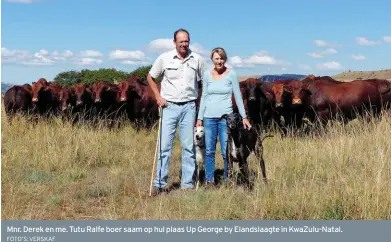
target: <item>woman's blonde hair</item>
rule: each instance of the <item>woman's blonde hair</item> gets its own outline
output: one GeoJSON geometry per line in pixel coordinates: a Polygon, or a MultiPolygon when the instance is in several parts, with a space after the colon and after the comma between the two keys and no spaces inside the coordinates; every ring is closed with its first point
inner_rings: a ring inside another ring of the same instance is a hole
{"type": "Polygon", "coordinates": [[[218,48],[214,48],[211,53],[210,58],[213,59],[213,57],[214,53],[215,53],[219,54],[222,59],[226,61],[227,59],[227,55],[224,49],[220,47],[216,47],[218,48]]]}

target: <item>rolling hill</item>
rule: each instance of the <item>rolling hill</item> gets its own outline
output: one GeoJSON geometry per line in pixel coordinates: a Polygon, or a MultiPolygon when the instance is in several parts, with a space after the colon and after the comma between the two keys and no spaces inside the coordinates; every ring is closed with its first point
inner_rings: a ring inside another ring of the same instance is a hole
{"type": "Polygon", "coordinates": [[[14,84],[6,83],[1,82],[1,94],[4,94],[7,90],[13,86],[14,86],[14,84]]]}
{"type": "MultiPolygon", "coordinates": [[[[350,81],[360,79],[386,79],[390,81],[391,81],[391,69],[384,69],[386,70],[368,71],[349,71],[340,73],[336,75],[330,76],[333,78],[339,81],[350,81]]],[[[254,78],[259,78],[264,81],[270,81],[280,79],[295,79],[299,80],[305,77],[307,75],[291,74],[282,74],[280,75],[259,75],[243,76],[239,76],[239,81],[243,81],[251,77],[254,78]]],[[[317,75],[316,73],[308,73],[308,75],[312,74],[317,75]]]]}
{"type": "Polygon", "coordinates": [[[339,81],[350,81],[360,79],[373,79],[371,78],[380,79],[386,79],[390,81],[391,81],[391,69],[384,69],[386,70],[370,71],[353,71],[343,72],[339,74],[333,76],[331,77],[339,81]]]}

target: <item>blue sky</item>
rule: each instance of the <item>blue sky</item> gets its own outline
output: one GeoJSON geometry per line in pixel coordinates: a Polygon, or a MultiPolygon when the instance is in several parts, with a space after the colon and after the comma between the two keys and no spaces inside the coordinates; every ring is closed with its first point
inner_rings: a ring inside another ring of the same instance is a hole
{"type": "Polygon", "coordinates": [[[160,53],[173,48],[172,40],[174,31],[179,28],[188,29],[191,35],[191,48],[206,58],[209,64],[209,51],[218,46],[226,49],[229,59],[228,64],[240,75],[275,74],[287,73],[325,75],[332,75],[347,70],[377,70],[391,68],[391,1],[381,0],[366,1],[336,0],[308,0],[286,1],[273,0],[210,1],[142,0],[136,1],[114,0],[2,0],[1,12],[2,82],[20,84],[34,81],[42,77],[52,80],[58,72],[72,70],[110,68],[131,71],[140,66],[151,64],[160,53]]]}

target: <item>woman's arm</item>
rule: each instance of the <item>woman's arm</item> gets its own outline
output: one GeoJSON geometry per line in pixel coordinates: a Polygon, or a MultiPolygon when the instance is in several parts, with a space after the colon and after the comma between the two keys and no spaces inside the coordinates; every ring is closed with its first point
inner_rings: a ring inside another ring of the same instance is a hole
{"type": "Polygon", "coordinates": [[[232,87],[235,100],[236,103],[240,114],[243,119],[247,118],[246,114],[242,97],[240,90],[238,77],[237,76],[235,72],[233,73],[232,74],[232,87]]]}
{"type": "Polygon", "coordinates": [[[200,104],[198,115],[198,120],[203,120],[203,118],[205,110],[205,99],[207,98],[208,92],[208,77],[207,73],[205,73],[202,82],[202,94],[200,104]]]}

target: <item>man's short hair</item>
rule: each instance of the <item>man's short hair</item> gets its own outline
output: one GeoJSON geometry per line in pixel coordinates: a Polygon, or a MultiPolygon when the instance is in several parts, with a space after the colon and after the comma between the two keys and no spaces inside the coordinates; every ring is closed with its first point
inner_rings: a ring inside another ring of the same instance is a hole
{"type": "Polygon", "coordinates": [[[187,34],[189,38],[190,41],[190,35],[188,31],[185,29],[181,28],[179,29],[174,32],[174,41],[176,41],[176,37],[179,32],[183,32],[187,33],[187,34]]]}

